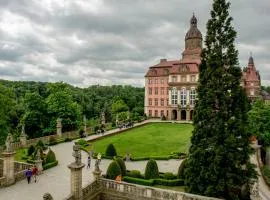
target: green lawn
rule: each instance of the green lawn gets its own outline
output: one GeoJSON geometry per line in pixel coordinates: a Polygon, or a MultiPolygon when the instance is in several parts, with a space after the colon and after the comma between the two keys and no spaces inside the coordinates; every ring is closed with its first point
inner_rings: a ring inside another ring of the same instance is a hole
{"type": "Polygon", "coordinates": [[[124,156],[126,152],[132,153],[132,157],[157,156],[167,156],[171,154],[171,152],[181,152],[186,153],[190,142],[190,138],[192,134],[193,126],[190,124],[166,123],[152,123],[144,126],[132,129],[120,134],[95,141],[92,143],[92,149],[96,152],[100,152],[105,153],[106,148],[108,144],[112,143],[115,147],[118,155],[124,156]]]}

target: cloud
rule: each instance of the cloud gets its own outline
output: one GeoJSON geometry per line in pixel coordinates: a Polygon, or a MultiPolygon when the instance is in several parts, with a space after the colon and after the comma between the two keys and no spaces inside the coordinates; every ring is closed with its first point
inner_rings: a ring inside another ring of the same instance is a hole
{"type": "MultiPolygon", "coordinates": [[[[0,1],[0,78],[15,80],[64,81],[77,86],[86,87],[92,84],[110,85],[115,84],[131,84],[137,86],[144,86],[144,76],[149,66],[157,63],[160,58],[179,59],[184,48],[184,38],[189,26],[189,19],[194,11],[199,21],[199,28],[205,36],[205,25],[210,15],[211,1],[167,0],[147,0],[59,0],[55,1],[47,0],[10,0],[8,1],[0,1]]],[[[270,75],[269,69],[270,63],[269,47],[270,41],[268,34],[270,29],[267,25],[270,19],[268,0],[236,0],[232,2],[231,13],[234,18],[234,26],[238,33],[237,45],[241,67],[246,66],[250,52],[252,51],[255,59],[257,69],[261,72],[262,82],[269,85],[270,75]]]]}

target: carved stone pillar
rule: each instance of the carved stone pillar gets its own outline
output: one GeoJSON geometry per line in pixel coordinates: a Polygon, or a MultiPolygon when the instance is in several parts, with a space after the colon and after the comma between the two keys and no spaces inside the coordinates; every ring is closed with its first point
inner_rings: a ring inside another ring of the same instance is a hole
{"type": "Polygon", "coordinates": [[[25,133],[25,126],[23,123],[21,132],[20,137],[20,142],[22,146],[22,147],[26,147],[27,145],[27,137],[25,133]]]}
{"type": "Polygon", "coordinates": [[[11,185],[15,183],[14,166],[14,158],[15,152],[12,147],[13,138],[11,134],[9,133],[7,137],[5,142],[6,148],[4,152],[2,153],[3,157],[3,175],[6,179],[6,186],[7,186],[11,185]]]}
{"type": "Polygon", "coordinates": [[[71,172],[71,177],[70,175],[71,181],[71,195],[73,195],[74,199],[75,200],[82,200],[82,168],[86,165],[81,162],[81,153],[80,146],[78,145],[74,145],[73,148],[73,155],[75,158],[75,162],[71,163],[68,167],[69,168],[71,172]]]}
{"type": "Polygon", "coordinates": [[[43,171],[42,163],[41,154],[40,156],[40,151],[38,151],[37,154],[36,160],[34,161],[37,168],[40,173],[43,171]]]}
{"type": "Polygon", "coordinates": [[[59,117],[57,120],[56,130],[57,128],[57,136],[62,137],[62,125],[61,121],[62,121],[59,117]]]}

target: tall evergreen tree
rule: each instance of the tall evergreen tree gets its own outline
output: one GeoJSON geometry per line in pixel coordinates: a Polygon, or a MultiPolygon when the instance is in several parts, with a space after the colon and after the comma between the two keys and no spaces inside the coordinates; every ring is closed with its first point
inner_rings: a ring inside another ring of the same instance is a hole
{"type": "Polygon", "coordinates": [[[225,0],[214,0],[210,19],[207,24],[207,33],[205,41],[205,47],[202,53],[202,61],[199,68],[198,100],[195,107],[194,118],[194,130],[189,151],[189,156],[185,172],[186,182],[188,191],[193,193],[229,199],[241,199],[241,190],[248,187],[249,182],[255,175],[254,169],[249,160],[249,157],[252,151],[249,142],[249,134],[246,129],[247,125],[247,115],[248,103],[247,98],[240,85],[241,74],[241,70],[238,65],[238,53],[235,48],[234,43],[236,36],[236,32],[231,24],[233,19],[229,14],[230,3],[225,0]]]}

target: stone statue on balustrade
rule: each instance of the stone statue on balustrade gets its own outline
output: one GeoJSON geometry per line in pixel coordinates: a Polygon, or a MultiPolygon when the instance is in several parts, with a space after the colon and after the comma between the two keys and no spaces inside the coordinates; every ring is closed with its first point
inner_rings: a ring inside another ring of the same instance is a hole
{"type": "Polygon", "coordinates": [[[5,142],[6,148],[6,152],[12,152],[13,150],[12,146],[13,138],[10,132],[7,137],[5,142]]]}
{"type": "Polygon", "coordinates": [[[53,198],[51,194],[49,193],[45,193],[43,196],[43,200],[53,200],[53,198]]]}
{"type": "Polygon", "coordinates": [[[80,165],[81,163],[81,150],[79,145],[74,145],[73,148],[73,154],[72,154],[75,159],[75,164],[80,165]]]}

